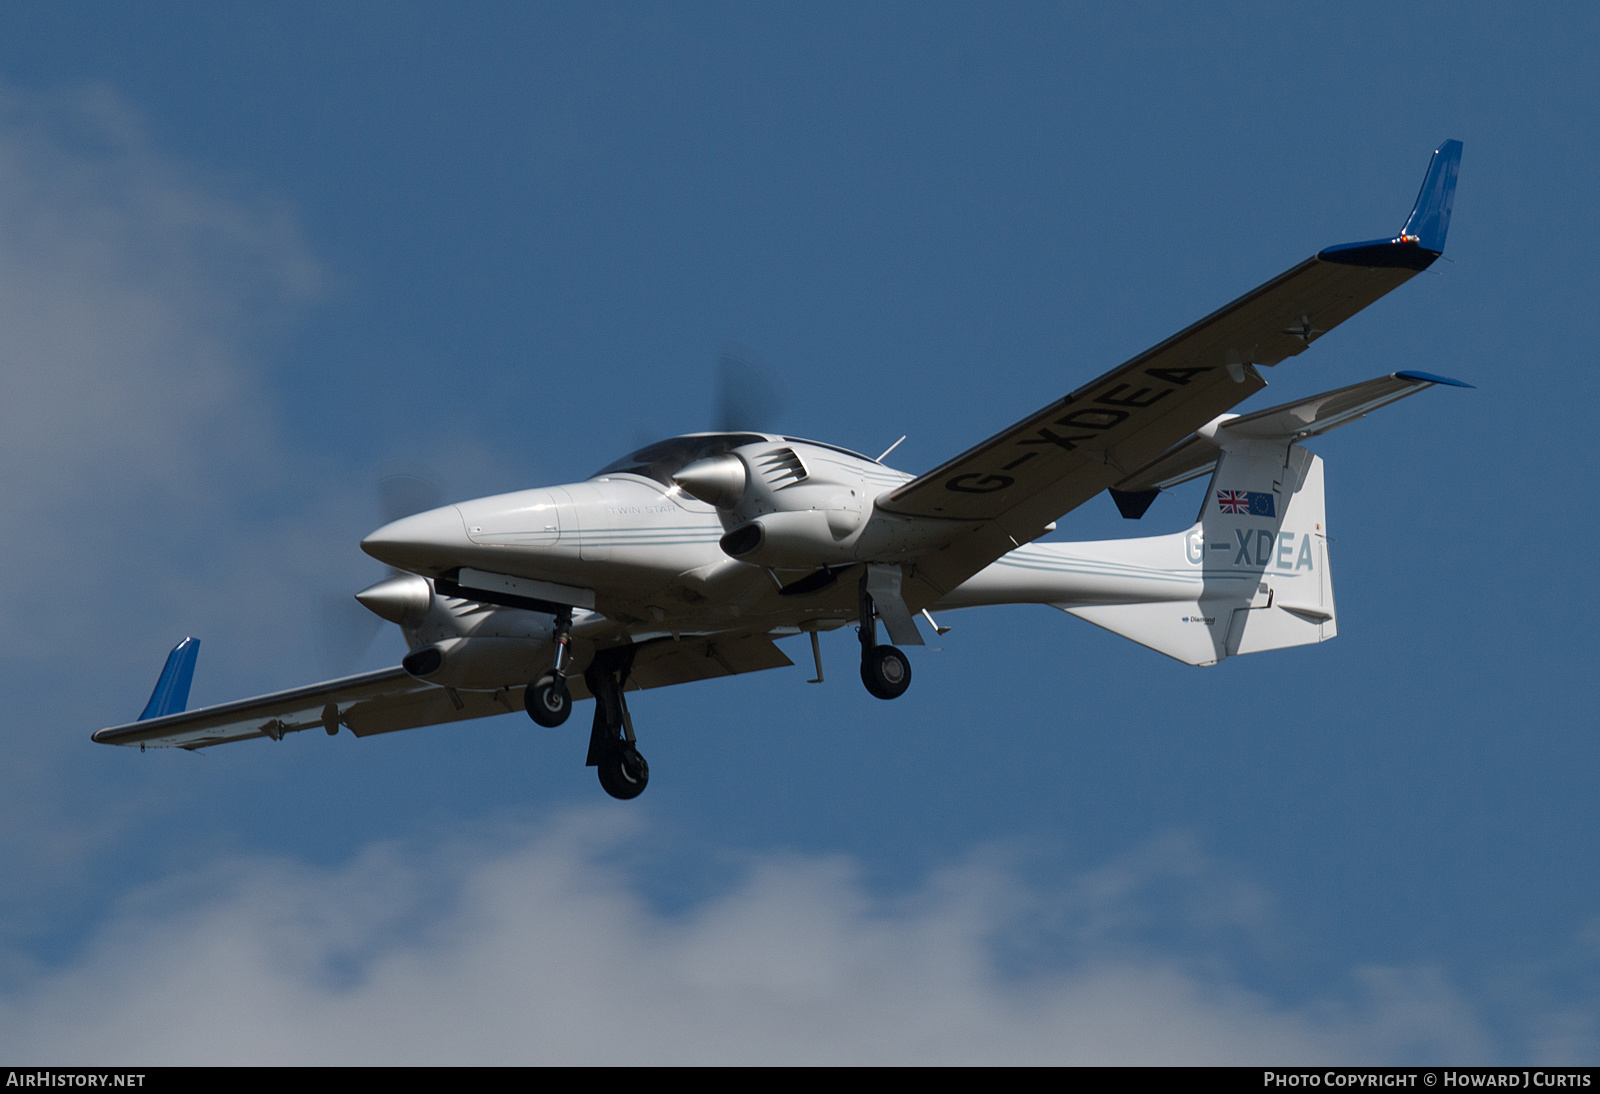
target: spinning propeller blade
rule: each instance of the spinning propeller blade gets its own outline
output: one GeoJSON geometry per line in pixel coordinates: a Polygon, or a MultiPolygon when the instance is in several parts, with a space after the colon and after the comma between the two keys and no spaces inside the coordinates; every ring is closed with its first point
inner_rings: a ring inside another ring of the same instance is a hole
{"type": "Polygon", "coordinates": [[[787,400],[781,379],[759,356],[746,347],[731,345],[723,348],[718,359],[718,398],[715,427],[720,432],[754,431],[769,432],[773,430],[787,400]]]}
{"type": "Polygon", "coordinates": [[[381,628],[383,621],[349,596],[338,594],[325,594],[320,605],[320,647],[324,668],[332,677],[347,675],[372,644],[381,628]]]}
{"type": "MultiPolygon", "coordinates": [[[[320,649],[325,670],[334,677],[349,673],[372,644],[382,627],[383,620],[347,594],[325,594],[320,605],[320,649]]],[[[440,507],[444,502],[444,491],[438,480],[427,471],[390,474],[377,483],[378,506],[383,524],[387,524],[421,512],[440,507]]],[[[399,573],[390,567],[389,574],[399,573]]]]}

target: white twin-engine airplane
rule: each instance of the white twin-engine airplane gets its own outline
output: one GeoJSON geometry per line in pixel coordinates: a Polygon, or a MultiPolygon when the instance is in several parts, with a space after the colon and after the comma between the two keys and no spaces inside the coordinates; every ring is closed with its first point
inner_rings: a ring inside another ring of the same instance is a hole
{"type": "Polygon", "coordinates": [[[817,632],[858,624],[863,682],[872,696],[893,700],[909,687],[912,664],[898,646],[920,646],[936,612],[995,604],[1046,603],[1188,664],[1211,665],[1235,655],[1325,641],[1337,633],[1327,547],[1322,460],[1297,443],[1435,384],[1468,385],[1420,372],[1402,372],[1241,416],[1225,412],[1267,385],[1257,367],[1277,365],[1433,263],[1444,248],[1462,145],[1450,139],[1433,154],[1416,206],[1397,237],[1330,247],[1076,391],[919,477],[832,445],[757,432],[702,433],[663,440],[606,466],[585,482],[465,501],[393,521],[362,540],[362,549],[398,572],[355,595],[363,606],[401,627],[410,651],[398,667],[185,712],[199,642],[187,638],[172,651],[141,719],[94,733],[100,743],[188,748],[317,728],[367,735],[524,710],[542,727],[563,724],[575,700],[596,700],[587,759],[612,797],[637,797],[649,779],[625,701],[626,691],[792,665],[773,640],[809,633],[817,680],[823,679],[817,632]],[[1062,516],[1107,489],[1125,517],[1140,518],[1159,491],[1208,473],[1212,476],[1197,523],[1175,534],[1103,542],[1035,543],[1062,516]]]}

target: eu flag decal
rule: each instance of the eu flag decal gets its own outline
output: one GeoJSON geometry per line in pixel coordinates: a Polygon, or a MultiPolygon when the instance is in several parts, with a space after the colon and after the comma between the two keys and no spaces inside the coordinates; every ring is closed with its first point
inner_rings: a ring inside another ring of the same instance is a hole
{"type": "Polygon", "coordinates": [[[1270,492],[1236,491],[1219,491],[1217,497],[1220,511],[1235,515],[1248,515],[1275,518],[1275,495],[1270,492]]]}

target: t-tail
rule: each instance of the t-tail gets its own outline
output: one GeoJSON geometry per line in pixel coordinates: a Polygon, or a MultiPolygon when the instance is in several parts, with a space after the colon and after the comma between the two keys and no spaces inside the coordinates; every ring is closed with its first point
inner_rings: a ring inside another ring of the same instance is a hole
{"type": "Polygon", "coordinates": [[[1149,544],[1139,554],[1157,553],[1167,569],[1188,575],[1186,599],[1133,603],[1055,603],[1063,610],[1184,662],[1197,665],[1213,665],[1228,656],[1320,642],[1336,636],[1337,621],[1327,549],[1323,460],[1293,442],[1235,438],[1216,428],[1222,449],[1197,523],[1183,533],[1143,540],[1075,545],[1091,557],[1115,558],[1136,544],[1149,544]]]}
{"type": "Polygon", "coordinates": [[[1036,543],[1017,549],[961,586],[938,605],[944,609],[1007,602],[1046,603],[1190,665],[1212,665],[1230,656],[1322,642],[1337,635],[1337,616],[1329,563],[1323,461],[1297,442],[1360,418],[1372,410],[1434,385],[1471,386],[1437,376],[1407,371],[1243,416],[1224,415],[1125,479],[1113,493],[1124,516],[1140,517],[1160,491],[1210,472],[1211,477],[1197,522],[1182,532],[1145,538],[1079,543],[1036,543]]]}

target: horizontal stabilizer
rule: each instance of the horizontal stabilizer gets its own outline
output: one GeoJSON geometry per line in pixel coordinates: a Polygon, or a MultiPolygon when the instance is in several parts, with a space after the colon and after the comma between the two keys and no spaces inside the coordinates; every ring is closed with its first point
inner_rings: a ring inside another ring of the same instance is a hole
{"type": "Polygon", "coordinates": [[[1124,501],[1130,495],[1153,498],[1153,491],[1165,490],[1212,471],[1229,439],[1291,442],[1326,433],[1387,405],[1435,385],[1471,388],[1464,382],[1427,373],[1407,370],[1240,416],[1224,416],[1211,423],[1134,472],[1116,485],[1111,494],[1125,517],[1138,518],[1148,507],[1148,501],[1134,513],[1124,501]]]}
{"type": "Polygon", "coordinates": [[[1372,411],[1435,385],[1472,388],[1464,382],[1421,372],[1400,372],[1293,402],[1229,419],[1220,426],[1230,435],[1267,440],[1297,440],[1325,433],[1364,416],[1372,411]]]}

